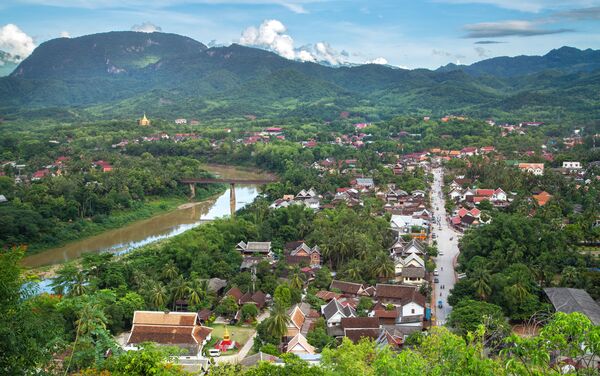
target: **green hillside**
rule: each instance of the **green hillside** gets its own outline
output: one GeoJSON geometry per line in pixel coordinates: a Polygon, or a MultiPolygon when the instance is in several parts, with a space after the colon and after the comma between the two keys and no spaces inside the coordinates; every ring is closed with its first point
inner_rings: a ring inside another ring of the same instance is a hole
{"type": "Polygon", "coordinates": [[[365,65],[350,67],[333,67],[289,60],[268,51],[233,44],[227,47],[209,48],[189,38],[173,34],[157,33],[111,32],[70,39],[60,38],[43,43],[19,65],[10,77],[0,78],[0,113],[17,117],[43,116],[47,109],[70,109],[70,113],[85,117],[126,117],[145,111],[156,117],[188,116],[214,118],[252,114],[259,116],[291,116],[331,120],[346,110],[368,119],[386,118],[403,113],[441,115],[449,113],[508,118],[534,116],[538,119],[566,117],[578,120],[596,119],[600,117],[600,51],[585,50],[563,47],[544,56],[488,59],[469,66],[450,66],[434,71],[423,69],[407,70],[378,65],[365,65]]]}

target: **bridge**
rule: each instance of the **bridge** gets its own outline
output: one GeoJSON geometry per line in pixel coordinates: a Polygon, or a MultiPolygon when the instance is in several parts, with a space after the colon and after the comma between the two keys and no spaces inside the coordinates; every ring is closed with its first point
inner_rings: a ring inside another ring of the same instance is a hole
{"type": "Polygon", "coordinates": [[[196,184],[230,184],[230,213],[233,218],[235,211],[236,198],[235,193],[235,184],[246,185],[260,185],[270,183],[276,181],[276,178],[270,177],[271,178],[259,179],[236,179],[214,178],[183,178],[179,181],[184,184],[189,184],[191,193],[190,199],[195,197],[195,188],[196,184]]]}

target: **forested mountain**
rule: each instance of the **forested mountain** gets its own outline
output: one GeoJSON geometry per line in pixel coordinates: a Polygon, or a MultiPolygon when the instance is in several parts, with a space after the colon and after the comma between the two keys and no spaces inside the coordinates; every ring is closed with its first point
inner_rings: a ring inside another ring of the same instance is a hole
{"type": "Polygon", "coordinates": [[[15,64],[14,58],[8,53],[0,50],[0,77],[5,76],[9,74],[16,68],[17,64],[16,62],[15,64]]]}
{"type": "Polygon", "coordinates": [[[501,77],[511,77],[537,73],[550,69],[559,71],[564,73],[587,72],[600,69],[600,51],[591,49],[581,50],[571,47],[566,46],[551,51],[543,56],[535,56],[497,57],[484,60],[475,63],[471,65],[461,65],[449,64],[438,69],[438,71],[461,70],[473,75],[491,75],[501,77]]]}
{"type": "Polygon", "coordinates": [[[68,108],[70,113],[86,117],[102,116],[127,117],[146,111],[155,117],[191,116],[208,117],[243,116],[247,114],[304,117],[328,119],[334,118],[344,111],[373,120],[403,113],[441,115],[449,113],[460,113],[482,117],[533,117],[540,120],[570,117],[576,119],[597,119],[600,115],[600,51],[575,49],[564,47],[541,57],[494,58],[464,67],[448,66],[436,71],[423,69],[407,70],[373,64],[349,67],[331,67],[318,64],[289,60],[270,52],[238,45],[210,48],[189,38],[173,34],[157,33],[111,32],[75,38],[60,38],[43,43],[7,77],[0,79],[0,112],[7,117],[38,117],[68,108]]]}

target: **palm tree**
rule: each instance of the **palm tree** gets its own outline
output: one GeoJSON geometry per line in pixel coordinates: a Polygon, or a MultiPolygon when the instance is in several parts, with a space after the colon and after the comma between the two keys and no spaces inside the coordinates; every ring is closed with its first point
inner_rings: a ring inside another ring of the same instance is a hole
{"type": "Polygon", "coordinates": [[[304,286],[304,282],[300,276],[300,274],[298,270],[296,270],[292,276],[290,280],[290,287],[297,289],[302,289],[304,286]]]}
{"type": "Polygon", "coordinates": [[[178,276],[179,275],[179,271],[177,267],[172,260],[166,264],[162,274],[164,278],[169,279],[167,280],[172,280],[178,276]]]}
{"type": "Polygon", "coordinates": [[[561,277],[561,285],[564,286],[575,286],[579,277],[579,273],[577,269],[575,267],[571,266],[567,266],[562,270],[561,277]]]}
{"type": "Polygon", "coordinates": [[[158,309],[163,308],[167,299],[167,291],[165,287],[162,283],[158,282],[152,288],[150,292],[151,300],[154,307],[158,309]]]}
{"type": "Polygon", "coordinates": [[[490,285],[491,277],[488,271],[482,268],[474,270],[473,276],[474,280],[473,282],[473,286],[477,295],[478,295],[481,300],[486,300],[489,296],[491,292],[491,287],[490,285]]]}
{"type": "Polygon", "coordinates": [[[202,299],[205,299],[208,293],[208,280],[194,280],[188,288],[188,305],[198,305],[202,299]]]}
{"type": "Polygon", "coordinates": [[[384,254],[381,254],[375,257],[375,267],[373,271],[378,278],[385,280],[391,278],[395,275],[395,266],[392,260],[384,254]]]}
{"type": "Polygon", "coordinates": [[[87,280],[85,275],[80,271],[79,271],[75,274],[74,279],[68,289],[69,294],[73,296],[79,296],[84,295],[87,289],[87,280]]]}
{"type": "Polygon", "coordinates": [[[362,263],[357,260],[354,261],[356,262],[349,262],[347,266],[345,272],[349,279],[353,281],[357,281],[361,280],[362,270],[362,263]]]}
{"type": "Polygon", "coordinates": [[[175,301],[176,301],[185,297],[187,293],[189,288],[189,283],[182,277],[178,277],[173,283],[171,289],[173,296],[173,307],[175,303],[175,301]]]}
{"type": "Polygon", "coordinates": [[[529,293],[527,289],[521,282],[520,280],[513,285],[509,287],[509,290],[511,294],[515,297],[517,302],[523,302],[525,298],[528,294],[529,293]]]}
{"type": "Polygon", "coordinates": [[[266,328],[270,335],[280,340],[280,341],[287,332],[287,326],[290,321],[287,310],[283,305],[279,304],[275,304],[271,309],[270,316],[266,324],[266,328]]]}

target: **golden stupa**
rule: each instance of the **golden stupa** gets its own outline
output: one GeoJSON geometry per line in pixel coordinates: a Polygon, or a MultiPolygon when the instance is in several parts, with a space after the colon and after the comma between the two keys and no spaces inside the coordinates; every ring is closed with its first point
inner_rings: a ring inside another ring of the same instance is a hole
{"type": "Polygon", "coordinates": [[[151,120],[147,119],[145,112],[143,116],[141,119],[138,119],[138,125],[144,126],[148,126],[150,125],[150,121],[151,120]]]}

